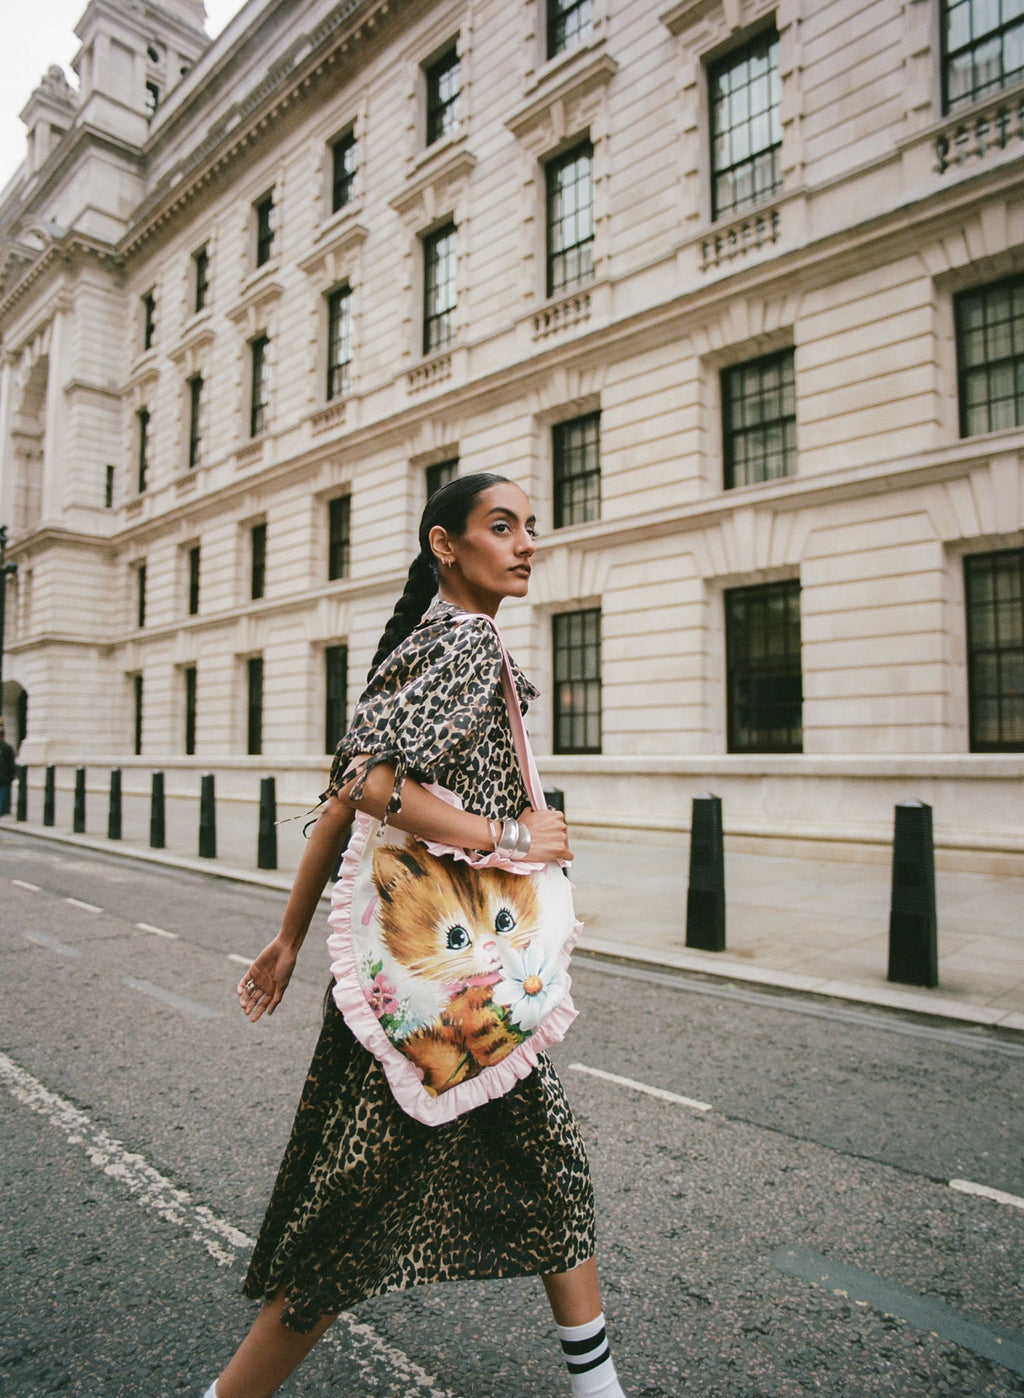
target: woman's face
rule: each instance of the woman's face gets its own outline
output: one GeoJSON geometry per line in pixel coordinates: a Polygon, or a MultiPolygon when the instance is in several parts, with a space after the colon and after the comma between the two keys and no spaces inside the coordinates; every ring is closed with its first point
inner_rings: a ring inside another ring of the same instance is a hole
{"type": "Polygon", "coordinates": [[[523,597],[527,594],[536,546],[535,519],[528,497],[519,487],[511,483],[504,483],[487,488],[478,496],[468,517],[465,532],[457,539],[438,526],[431,530],[431,543],[440,564],[442,596],[467,610],[493,614],[504,597],[523,597]]]}

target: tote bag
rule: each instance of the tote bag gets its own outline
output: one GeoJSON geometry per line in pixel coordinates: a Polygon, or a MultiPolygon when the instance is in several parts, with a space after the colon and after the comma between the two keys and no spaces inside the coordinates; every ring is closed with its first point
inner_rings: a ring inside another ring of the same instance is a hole
{"type": "MultiPolygon", "coordinates": [[[[426,1125],[438,1125],[507,1092],[533,1069],[540,1051],[563,1038],[576,1013],[570,994],[569,956],[583,926],[575,919],[571,884],[561,864],[513,860],[497,852],[484,855],[419,839],[359,812],[332,896],[328,941],[336,1004],[355,1037],[380,1061],[396,1101],[408,1114],[426,1125]]],[[[524,783],[534,810],[546,808],[542,786],[524,728],[509,658],[502,644],[502,686],[524,783]]],[[[425,789],[461,808],[459,797],[435,784],[425,789]]]]}

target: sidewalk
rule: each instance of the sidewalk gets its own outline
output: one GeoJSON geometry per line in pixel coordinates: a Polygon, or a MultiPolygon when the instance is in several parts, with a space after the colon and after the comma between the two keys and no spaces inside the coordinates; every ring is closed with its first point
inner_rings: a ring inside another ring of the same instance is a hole
{"type": "MultiPolygon", "coordinates": [[[[726,843],[726,952],[710,953],[686,948],[687,842],[682,838],[641,844],[574,838],[576,909],[586,925],[579,950],[746,983],[782,988],[1024,1032],[1024,877],[943,871],[936,874],[939,935],[939,987],[933,990],[894,986],[887,981],[890,870],[887,863],[856,863],[730,852],[726,843]]],[[[291,886],[290,874],[242,868],[173,851],[161,851],[6,819],[0,822],[0,840],[9,832],[285,890],[291,886]]]]}

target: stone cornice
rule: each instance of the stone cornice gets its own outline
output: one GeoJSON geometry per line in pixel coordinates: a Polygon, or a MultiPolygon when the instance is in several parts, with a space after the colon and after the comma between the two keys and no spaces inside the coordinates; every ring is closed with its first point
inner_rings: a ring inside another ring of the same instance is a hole
{"type": "Polygon", "coordinates": [[[578,101],[607,85],[618,70],[619,65],[611,55],[599,52],[578,66],[574,66],[555,80],[547,83],[542,80],[538,90],[505,121],[505,126],[520,140],[535,127],[546,120],[547,115],[554,104],[578,101]]]}
{"type": "Polygon", "coordinates": [[[4,323],[34,285],[48,272],[73,263],[76,257],[92,258],[114,267],[117,261],[114,249],[109,244],[82,234],[72,232],[42,250],[38,257],[7,295],[0,298],[0,335],[4,323]]]}
{"type": "MultiPolygon", "coordinates": [[[[278,121],[288,109],[307,98],[311,89],[351,56],[353,49],[375,35],[382,22],[394,15],[409,0],[350,0],[340,5],[315,31],[297,39],[244,99],[218,120],[188,156],[166,175],[135,211],[132,226],[120,243],[119,254],[126,259],[194,199],[200,190],[216,179],[223,179],[225,170],[278,121]]],[[[150,156],[177,120],[194,120],[201,96],[192,104],[185,103],[155,135],[146,152],[150,156]]],[[[209,74],[211,80],[224,74],[209,74]]]]}

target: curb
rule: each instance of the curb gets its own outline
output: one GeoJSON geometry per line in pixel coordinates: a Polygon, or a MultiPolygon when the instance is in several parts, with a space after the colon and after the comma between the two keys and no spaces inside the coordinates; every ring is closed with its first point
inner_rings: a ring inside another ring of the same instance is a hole
{"type": "MultiPolygon", "coordinates": [[[[1024,1013],[947,998],[938,993],[902,989],[894,986],[870,986],[751,965],[719,953],[630,947],[584,933],[575,954],[704,975],[713,979],[751,984],[1005,1030],[1024,1032],[1024,1013]]],[[[61,831],[20,821],[14,831],[42,841],[119,856],[168,868],[174,868],[287,893],[292,888],[292,876],[224,865],[214,861],[61,831]]],[[[331,894],[325,891],[321,899],[328,902],[331,894]]]]}

